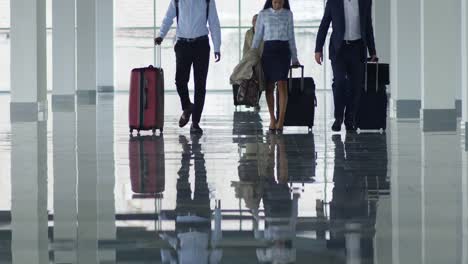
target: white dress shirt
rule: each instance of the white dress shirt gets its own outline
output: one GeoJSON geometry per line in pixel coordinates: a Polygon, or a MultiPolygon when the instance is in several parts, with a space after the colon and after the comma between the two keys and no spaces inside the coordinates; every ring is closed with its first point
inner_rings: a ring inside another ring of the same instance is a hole
{"type": "MultiPolygon", "coordinates": [[[[176,34],[178,38],[184,38],[191,39],[210,34],[213,42],[215,52],[219,52],[221,44],[221,29],[216,7],[215,0],[210,0],[209,14],[208,19],[209,31],[207,27],[206,12],[207,5],[206,4],[206,0],[179,0],[179,19],[176,34]]],[[[162,23],[159,35],[160,37],[164,38],[170,29],[176,17],[176,4],[174,0],[171,0],[171,2],[162,23]]]]}
{"type": "Polygon", "coordinates": [[[355,40],[361,39],[360,17],[359,6],[359,1],[357,0],[341,0],[344,1],[345,26],[345,31],[344,40],[352,41],[355,40]]]}
{"type": "Polygon", "coordinates": [[[290,47],[291,57],[293,62],[297,61],[297,50],[295,41],[294,26],[293,15],[291,11],[287,9],[274,10],[273,8],[269,8],[260,12],[256,24],[256,29],[254,38],[252,48],[258,48],[262,40],[267,41],[272,41],[277,40],[284,41],[288,41],[290,47]]]}

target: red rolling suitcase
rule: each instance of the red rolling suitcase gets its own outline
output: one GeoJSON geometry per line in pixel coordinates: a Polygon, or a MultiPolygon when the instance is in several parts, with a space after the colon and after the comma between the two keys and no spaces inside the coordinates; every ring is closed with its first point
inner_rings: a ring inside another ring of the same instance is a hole
{"type": "MultiPolygon", "coordinates": [[[[131,73],[131,78],[129,102],[129,122],[130,134],[135,130],[139,131],[142,130],[153,130],[153,135],[158,128],[162,134],[163,130],[164,120],[164,73],[162,67],[154,67],[150,65],[149,67],[133,69],[131,73]]],[[[159,59],[160,57],[160,49],[159,51],[159,59]]]]}
{"type": "Polygon", "coordinates": [[[148,136],[134,137],[130,138],[129,147],[129,161],[132,192],[135,194],[133,198],[138,198],[153,197],[158,194],[162,194],[165,188],[165,167],[164,144],[163,135],[159,136],[148,136]]]}

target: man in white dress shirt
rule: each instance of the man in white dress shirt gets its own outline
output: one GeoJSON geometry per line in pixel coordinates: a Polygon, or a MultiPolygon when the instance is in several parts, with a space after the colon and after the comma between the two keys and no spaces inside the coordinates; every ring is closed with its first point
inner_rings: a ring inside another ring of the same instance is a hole
{"type": "Polygon", "coordinates": [[[177,41],[175,46],[176,62],[176,84],[178,93],[180,97],[183,112],[178,125],[183,128],[189,121],[192,115],[192,124],[190,132],[196,134],[200,134],[204,132],[199,125],[204,106],[206,90],[206,82],[209,65],[210,48],[208,34],[210,34],[213,42],[216,62],[220,60],[221,33],[219,20],[215,3],[215,0],[171,0],[170,4],[160,30],[159,37],[155,38],[155,44],[160,45],[173,24],[174,17],[177,19],[177,41]],[[194,69],[195,87],[194,104],[190,100],[188,86],[192,64],[194,69]]]}
{"type": "Polygon", "coordinates": [[[357,107],[359,103],[360,94],[364,81],[364,63],[367,57],[367,49],[373,61],[377,59],[372,22],[372,0],[328,0],[326,4],[325,11],[317,36],[315,54],[315,59],[320,65],[323,60],[323,48],[330,24],[332,23],[333,30],[330,41],[329,52],[334,75],[333,91],[334,95],[335,113],[335,121],[332,127],[332,131],[340,131],[344,120],[347,131],[354,131],[357,107]]]}

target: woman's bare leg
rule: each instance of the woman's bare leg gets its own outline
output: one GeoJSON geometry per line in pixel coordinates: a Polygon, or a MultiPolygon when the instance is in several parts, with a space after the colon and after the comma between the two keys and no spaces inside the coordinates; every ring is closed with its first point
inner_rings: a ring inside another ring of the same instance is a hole
{"type": "Polygon", "coordinates": [[[279,99],[278,97],[279,103],[279,115],[278,120],[276,124],[276,128],[279,129],[283,129],[284,122],[286,109],[288,100],[287,81],[279,81],[278,83],[279,99]]]}
{"type": "Polygon", "coordinates": [[[270,116],[270,123],[269,128],[271,129],[275,129],[276,127],[276,119],[274,111],[275,110],[274,107],[275,100],[274,99],[274,83],[269,83],[267,84],[266,93],[266,98],[269,112],[270,116]]]}

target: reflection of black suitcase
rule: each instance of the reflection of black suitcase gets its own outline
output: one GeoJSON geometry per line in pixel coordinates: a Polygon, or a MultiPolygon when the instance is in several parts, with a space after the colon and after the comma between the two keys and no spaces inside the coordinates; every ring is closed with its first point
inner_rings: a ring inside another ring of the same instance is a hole
{"type": "Polygon", "coordinates": [[[315,149],[314,135],[310,133],[308,134],[285,134],[281,136],[284,138],[286,157],[294,157],[294,159],[288,158],[288,179],[290,183],[302,183],[302,184],[315,182],[316,170],[316,163],[317,155],[315,149]]]}
{"type": "MultiPolygon", "coordinates": [[[[292,78],[292,67],[290,71],[290,76],[288,84],[288,102],[285,117],[284,126],[307,126],[311,130],[314,124],[315,109],[316,105],[315,84],[312,77],[304,78],[304,66],[300,66],[302,73],[300,78],[292,78]]],[[[277,119],[279,116],[279,107],[277,102],[277,119]]],[[[278,91],[277,93],[277,99],[278,97],[278,91]]]]}
{"type": "Polygon", "coordinates": [[[387,111],[388,99],[385,86],[389,84],[389,64],[370,63],[366,63],[366,81],[364,90],[362,90],[356,118],[356,126],[358,129],[371,130],[378,130],[380,129],[385,130],[387,121],[387,111]]]}

